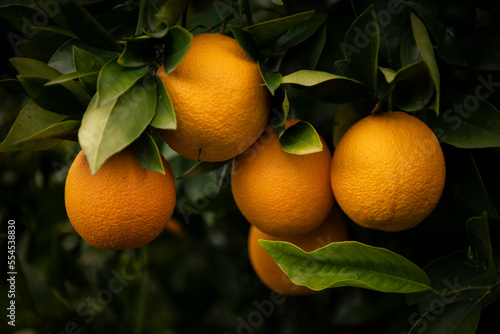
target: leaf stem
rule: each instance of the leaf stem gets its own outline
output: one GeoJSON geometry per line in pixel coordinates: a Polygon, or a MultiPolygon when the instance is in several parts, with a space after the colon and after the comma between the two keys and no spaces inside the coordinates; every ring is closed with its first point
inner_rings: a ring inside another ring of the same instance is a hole
{"type": "Polygon", "coordinates": [[[494,289],[497,284],[492,286],[491,285],[485,286],[470,286],[463,288],[450,291],[447,292],[442,294],[443,296],[447,296],[451,295],[465,291],[474,290],[488,290],[490,291],[494,289]]]}
{"type": "Polygon", "coordinates": [[[146,1],[148,0],[141,0],[139,10],[138,21],[137,26],[135,31],[135,35],[137,36],[141,34],[144,28],[144,21],[145,15],[146,1]]]}

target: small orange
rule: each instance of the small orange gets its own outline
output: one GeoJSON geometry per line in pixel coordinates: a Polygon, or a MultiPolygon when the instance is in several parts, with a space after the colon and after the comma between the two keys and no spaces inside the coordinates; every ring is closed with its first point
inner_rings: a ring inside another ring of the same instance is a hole
{"type": "Polygon", "coordinates": [[[249,257],[254,270],[261,281],[270,289],[285,295],[301,295],[310,294],[316,292],[304,286],[295,285],[272,259],[270,255],[266,252],[258,242],[259,239],[289,242],[299,247],[305,251],[310,252],[334,242],[344,241],[348,240],[347,226],[338,208],[334,206],[327,218],[319,227],[308,233],[286,237],[277,237],[264,233],[254,226],[251,226],[248,238],[248,247],[249,257]]]}
{"type": "Polygon", "coordinates": [[[133,249],[146,245],[158,236],[165,227],[171,216],[175,206],[176,196],[174,179],[167,161],[163,160],[165,175],[149,171],[142,167],[131,148],[127,148],[111,157],[103,164],[95,175],[91,174],[88,162],[82,149],[70,167],[67,177],[65,187],[65,203],[68,216],[71,223],[79,235],[90,244],[97,248],[114,250],[121,249],[133,249]]]}
{"type": "Polygon", "coordinates": [[[344,134],[334,152],[331,169],[331,184],[336,199],[343,211],[355,222],[364,227],[387,231],[400,231],[414,227],[431,213],[439,201],[444,187],[446,171],[444,156],[438,140],[430,128],[419,119],[403,112],[379,112],[366,117],[356,123],[344,134]]]}
{"type": "MultiPolygon", "coordinates": [[[[322,138],[323,151],[304,155],[291,154],[282,149],[276,133],[269,127],[266,131],[252,147],[242,154],[235,158],[232,169],[231,182],[232,192],[236,203],[241,212],[249,222],[264,232],[276,236],[286,236],[306,233],[316,228],[325,220],[333,205],[334,199],[330,183],[331,153],[322,138]]],[[[289,119],[286,124],[287,128],[298,122],[298,119],[289,119]]]]}

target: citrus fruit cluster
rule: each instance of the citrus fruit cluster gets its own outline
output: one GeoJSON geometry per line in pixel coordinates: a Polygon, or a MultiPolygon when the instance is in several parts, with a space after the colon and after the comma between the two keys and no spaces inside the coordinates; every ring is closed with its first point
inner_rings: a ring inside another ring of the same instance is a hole
{"type": "MultiPolygon", "coordinates": [[[[314,154],[294,155],[282,150],[277,136],[270,128],[245,152],[235,158],[232,171],[231,182],[234,199],[241,212],[251,224],[248,240],[249,257],[254,270],[265,285],[284,294],[293,295],[313,293],[307,287],[295,285],[290,280],[258,243],[258,239],[288,241],[307,251],[312,251],[332,242],[348,240],[348,235],[345,222],[334,203],[335,198],[342,210],[356,223],[364,227],[386,231],[402,231],[416,226],[430,214],[439,202],[444,186],[446,171],[444,157],[439,142],[433,132],[419,119],[402,112],[376,112],[357,122],[343,135],[332,157],[326,144],[322,138],[323,150],[314,154]]],[[[285,128],[292,126],[299,120],[288,119],[285,128]]]]}
{"type": "MultiPolygon", "coordinates": [[[[231,159],[248,148],[266,128],[270,109],[270,94],[265,87],[257,64],[250,59],[235,39],[219,34],[206,34],[195,35],[187,53],[175,70],[167,74],[162,65],[157,72],[171,98],[176,113],[177,125],[176,130],[160,130],[160,134],[171,148],[187,158],[204,161],[223,161],[231,159]]],[[[163,161],[165,175],[151,172],[142,167],[136,158],[133,150],[129,147],[108,159],[95,175],[91,174],[85,153],[81,151],[70,168],[65,185],[65,202],[69,220],[82,238],[95,247],[103,249],[129,249],[141,247],[150,242],[169,224],[175,205],[176,195],[173,174],[167,162],[163,161]]]]}
{"type": "MultiPolygon", "coordinates": [[[[437,204],[443,190],[446,172],[443,153],[435,135],[422,121],[403,112],[377,112],[358,121],[344,134],[332,155],[326,142],[320,137],[323,149],[319,152],[302,155],[285,152],[275,131],[267,125],[270,111],[270,95],[262,80],[258,65],[249,58],[235,39],[219,34],[201,34],[194,37],[190,49],[175,70],[167,74],[162,66],[157,72],[172,100],[177,119],[177,129],[160,131],[160,135],[171,148],[185,157],[200,161],[224,161],[232,159],[231,188],[236,205],[250,224],[248,239],[248,251],[250,262],[261,281],[271,289],[287,295],[309,294],[313,291],[293,283],[258,243],[259,239],[288,241],[307,251],[312,251],[332,242],[348,240],[347,226],[340,209],[356,223],[364,227],[387,231],[400,231],[414,227],[427,217],[437,204]]],[[[96,174],[92,176],[83,150],[77,157],[68,172],[65,199],[68,216],[75,229],[88,243],[103,249],[125,249],[141,247],[155,239],[170,221],[175,205],[175,182],[168,163],[163,161],[165,174],[149,172],[142,167],[130,147],[108,158],[96,174]]],[[[293,126],[300,120],[291,118],[286,121],[285,130],[293,126]]]]}

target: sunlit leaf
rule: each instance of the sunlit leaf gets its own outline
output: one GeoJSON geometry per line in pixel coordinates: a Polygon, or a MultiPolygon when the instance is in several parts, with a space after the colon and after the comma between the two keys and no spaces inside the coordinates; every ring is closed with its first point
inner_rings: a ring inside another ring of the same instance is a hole
{"type": "Polygon", "coordinates": [[[149,67],[147,66],[136,68],[125,67],[118,64],[115,60],[111,60],[103,66],[99,74],[97,85],[97,105],[102,106],[115,100],[129,89],[141,78],[148,73],[149,67]]]}
{"type": "Polygon", "coordinates": [[[262,66],[259,66],[260,74],[263,79],[266,86],[272,95],[274,96],[276,89],[281,85],[282,81],[282,76],[279,72],[271,73],[267,72],[262,66]]]}
{"type": "Polygon", "coordinates": [[[304,90],[313,97],[319,98],[329,102],[340,103],[345,103],[360,99],[366,95],[367,91],[367,87],[358,81],[342,76],[322,71],[304,70],[300,70],[283,77],[281,84],[294,84],[306,87],[304,90]]]}
{"type": "MultiPolygon", "coordinates": [[[[53,92],[62,92],[64,100],[73,100],[73,98],[68,96],[66,92],[71,92],[74,98],[75,98],[81,103],[86,103],[90,100],[90,96],[79,82],[70,81],[63,83],[61,87],[54,89],[50,89],[48,93],[42,93],[45,88],[39,88],[39,84],[43,85],[47,82],[61,76],[62,73],[50,66],[38,60],[27,58],[11,58],[10,61],[20,75],[26,78],[38,78],[36,79],[25,79],[26,83],[35,94],[50,94],[46,96],[41,96],[42,99],[47,99],[54,98],[53,92]],[[43,79],[46,81],[42,83],[43,79]],[[63,86],[66,89],[62,89],[63,86]]],[[[48,101],[49,105],[53,105],[57,101],[48,101]]],[[[50,108],[44,106],[42,101],[41,106],[50,109],[50,108]]],[[[75,111],[72,112],[64,111],[66,113],[75,113],[75,111]]],[[[80,108],[77,105],[76,108],[80,108]]]]}
{"type": "Polygon", "coordinates": [[[323,151],[323,144],[319,135],[311,124],[303,121],[301,121],[287,128],[280,137],[281,146],[283,150],[289,153],[301,155],[323,151]]]}
{"type": "Polygon", "coordinates": [[[86,154],[92,174],[96,173],[101,165],[112,155],[120,151],[138,138],[151,121],[154,115],[156,104],[156,91],[145,86],[139,82],[132,88],[128,90],[118,98],[107,103],[98,105],[96,96],[92,99],[83,117],[81,127],[78,133],[79,142],[86,154]]]}
{"type": "Polygon", "coordinates": [[[80,121],[65,120],[66,116],[49,111],[39,106],[31,99],[22,110],[11,128],[7,136],[0,145],[0,151],[21,151],[44,150],[52,147],[56,145],[61,141],[60,137],[72,133],[76,133],[80,125],[80,121]]]}
{"type": "Polygon", "coordinates": [[[55,79],[49,81],[44,85],[46,86],[50,86],[72,81],[76,79],[79,79],[84,78],[90,76],[97,76],[99,72],[98,71],[95,71],[91,72],[73,72],[61,75],[61,76],[55,78],[55,79]]]}
{"type": "Polygon", "coordinates": [[[273,259],[295,284],[306,286],[316,291],[328,288],[350,286],[363,288],[385,292],[400,293],[409,293],[429,290],[430,280],[423,270],[402,256],[386,249],[363,244],[356,241],[334,242],[315,251],[307,253],[291,243],[278,241],[259,240],[260,245],[270,254],[273,259]]]}
{"type": "Polygon", "coordinates": [[[154,76],[156,87],[156,92],[157,102],[156,106],[155,115],[151,122],[152,126],[159,129],[176,129],[177,123],[174,109],[170,98],[164,86],[158,76],[154,76]]]}

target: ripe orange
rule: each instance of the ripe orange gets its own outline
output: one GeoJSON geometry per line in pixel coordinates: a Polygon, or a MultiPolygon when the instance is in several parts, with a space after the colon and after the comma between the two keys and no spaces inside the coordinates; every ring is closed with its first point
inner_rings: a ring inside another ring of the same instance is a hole
{"type": "Polygon", "coordinates": [[[430,214],[439,201],[444,187],[446,170],[444,157],[438,140],[429,127],[417,118],[402,112],[384,112],[370,115],[354,124],[342,137],[334,153],[331,169],[331,184],[336,199],[343,211],[355,222],[365,227],[387,231],[400,231],[414,227],[430,214]]]}
{"type": "Polygon", "coordinates": [[[304,286],[295,285],[273,260],[269,254],[262,248],[258,242],[259,239],[278,241],[286,241],[292,243],[307,252],[310,252],[334,242],[343,241],[348,240],[348,236],[346,224],[339,210],[335,205],[326,220],[318,227],[312,231],[305,234],[296,235],[287,237],[277,237],[264,233],[254,226],[251,226],[248,238],[248,247],[249,257],[254,270],[261,281],[270,289],[285,295],[302,295],[314,293],[314,291],[304,286]]]}
{"type": "Polygon", "coordinates": [[[160,67],[157,74],[161,79],[172,101],[177,119],[177,128],[173,130],[160,130],[160,134],[173,150],[188,158],[203,161],[223,161],[231,159],[248,148],[264,130],[270,113],[270,94],[264,85],[258,66],[244,51],[235,39],[217,33],[211,34],[206,33],[194,36],[190,49],[175,70],[168,74],[160,67]]]}
{"type": "Polygon", "coordinates": [[[65,187],[65,201],[67,213],[71,223],[79,235],[90,244],[101,249],[131,249],[143,246],[155,239],[165,227],[173,212],[176,199],[174,179],[168,163],[164,160],[165,175],[158,173],[151,172],[142,167],[131,148],[127,148],[111,157],[103,164],[95,175],[91,175],[89,165],[83,150],[77,155],[68,172],[65,187]]]}
{"type": "MultiPolygon", "coordinates": [[[[285,236],[306,233],[316,228],[325,220],[333,205],[334,199],[330,183],[330,176],[331,154],[325,142],[321,139],[323,143],[323,151],[305,155],[297,155],[286,152],[282,149],[276,133],[269,127],[252,147],[234,159],[231,178],[232,192],[236,203],[241,212],[249,222],[264,232],[276,236],[285,236]]],[[[295,124],[298,120],[294,119],[287,121],[286,127],[295,124]]]]}

